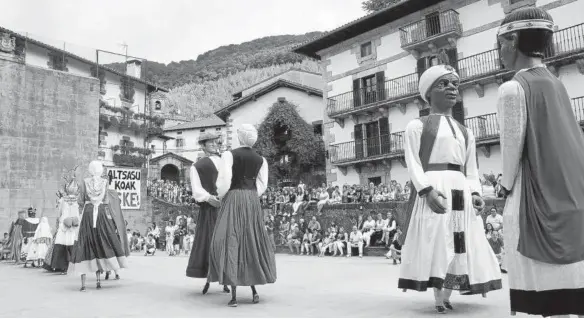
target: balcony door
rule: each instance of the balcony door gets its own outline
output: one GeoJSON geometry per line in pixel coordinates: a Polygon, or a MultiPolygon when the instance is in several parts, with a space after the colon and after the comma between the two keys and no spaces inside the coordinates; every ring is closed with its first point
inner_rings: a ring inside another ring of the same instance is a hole
{"type": "Polygon", "coordinates": [[[366,141],[367,157],[375,156],[380,155],[381,151],[381,145],[379,127],[379,123],[380,122],[376,121],[365,124],[366,134],[366,141]]]}
{"type": "Polygon", "coordinates": [[[377,82],[375,76],[376,75],[372,75],[362,79],[363,94],[363,98],[364,104],[368,104],[373,103],[377,101],[377,82]]]}
{"type": "Polygon", "coordinates": [[[441,33],[441,29],[440,14],[439,12],[435,12],[428,15],[427,14],[425,19],[426,23],[426,33],[427,37],[431,37],[437,34],[441,33]]]}

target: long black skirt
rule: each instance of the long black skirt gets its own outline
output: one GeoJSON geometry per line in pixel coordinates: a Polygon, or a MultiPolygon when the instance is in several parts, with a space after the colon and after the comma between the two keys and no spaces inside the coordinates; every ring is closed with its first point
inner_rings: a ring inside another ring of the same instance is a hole
{"type": "Polygon", "coordinates": [[[45,259],[43,266],[46,270],[52,271],[67,272],[71,258],[72,252],[74,246],[67,246],[59,244],[53,244],[50,250],[45,259]]]}
{"type": "MultiPolygon", "coordinates": [[[[93,226],[93,204],[87,203],[84,207],[80,225],[78,239],[73,246],[71,260],[69,268],[77,274],[83,274],[94,273],[98,271],[116,271],[122,268],[127,268],[127,259],[123,248],[108,204],[101,204],[98,209],[97,219],[95,229],[93,226]]],[[[121,234],[125,235],[122,229],[121,234]]]]}
{"type": "Polygon", "coordinates": [[[210,246],[209,281],[213,282],[217,281],[223,285],[246,286],[274,283],[277,278],[276,270],[275,253],[272,247],[265,227],[264,216],[256,190],[247,190],[235,189],[227,193],[222,203],[210,246]]]}
{"type": "Polygon", "coordinates": [[[193,241],[193,245],[189,259],[188,265],[186,271],[186,276],[194,278],[207,278],[209,269],[209,251],[214,230],[217,218],[218,209],[207,203],[202,203],[200,206],[199,217],[196,225],[195,236],[193,241]]]}

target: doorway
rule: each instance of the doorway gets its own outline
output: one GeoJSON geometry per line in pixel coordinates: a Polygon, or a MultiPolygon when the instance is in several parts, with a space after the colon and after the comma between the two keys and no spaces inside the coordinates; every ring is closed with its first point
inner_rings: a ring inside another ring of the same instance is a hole
{"type": "Polygon", "coordinates": [[[427,37],[431,37],[437,34],[441,33],[441,29],[440,14],[439,12],[436,12],[426,15],[426,33],[427,37]]]}
{"type": "Polygon", "coordinates": [[[380,145],[379,126],[379,122],[376,121],[365,124],[366,129],[367,157],[373,156],[380,155],[380,145]]]}
{"type": "Polygon", "coordinates": [[[174,164],[167,164],[162,167],[160,174],[162,180],[173,181],[177,182],[178,183],[180,179],[178,166],[177,168],[174,164]]]}

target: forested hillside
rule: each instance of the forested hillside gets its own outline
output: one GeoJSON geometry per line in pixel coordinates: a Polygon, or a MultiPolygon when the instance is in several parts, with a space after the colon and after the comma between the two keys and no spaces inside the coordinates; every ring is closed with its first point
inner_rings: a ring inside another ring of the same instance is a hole
{"type": "MultiPolygon", "coordinates": [[[[283,35],[266,37],[236,45],[226,45],[199,55],[196,60],[189,60],[165,64],[149,61],[145,64],[143,69],[145,78],[161,86],[173,89],[169,96],[174,113],[199,117],[208,115],[231,101],[231,95],[257,82],[294,67],[319,73],[317,62],[308,60],[305,57],[291,52],[292,47],[318,36],[323,32],[313,32],[302,35],[283,35]]],[[[122,64],[113,64],[109,66],[122,70],[126,67],[122,64]]]]}

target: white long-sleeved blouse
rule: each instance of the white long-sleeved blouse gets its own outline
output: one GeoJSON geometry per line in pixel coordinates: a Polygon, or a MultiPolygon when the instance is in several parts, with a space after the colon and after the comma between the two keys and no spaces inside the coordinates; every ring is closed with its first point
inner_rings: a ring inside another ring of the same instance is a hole
{"type": "MultiPolygon", "coordinates": [[[[190,171],[190,178],[191,182],[192,194],[193,198],[198,202],[207,202],[211,196],[202,186],[198,172],[194,165],[192,165],[190,171]]],[[[216,169],[220,172],[222,165],[222,159],[218,156],[213,155],[208,157],[214,164],[216,169]]]]}
{"type": "MultiPolygon", "coordinates": [[[[217,181],[217,191],[219,197],[223,197],[229,190],[232,181],[233,155],[230,151],[227,151],[222,154],[221,158],[222,162],[222,169],[219,170],[219,175],[217,181]]],[[[258,195],[259,197],[266,191],[268,183],[268,165],[266,160],[263,158],[263,163],[258,174],[256,178],[256,184],[258,195]]]]}

